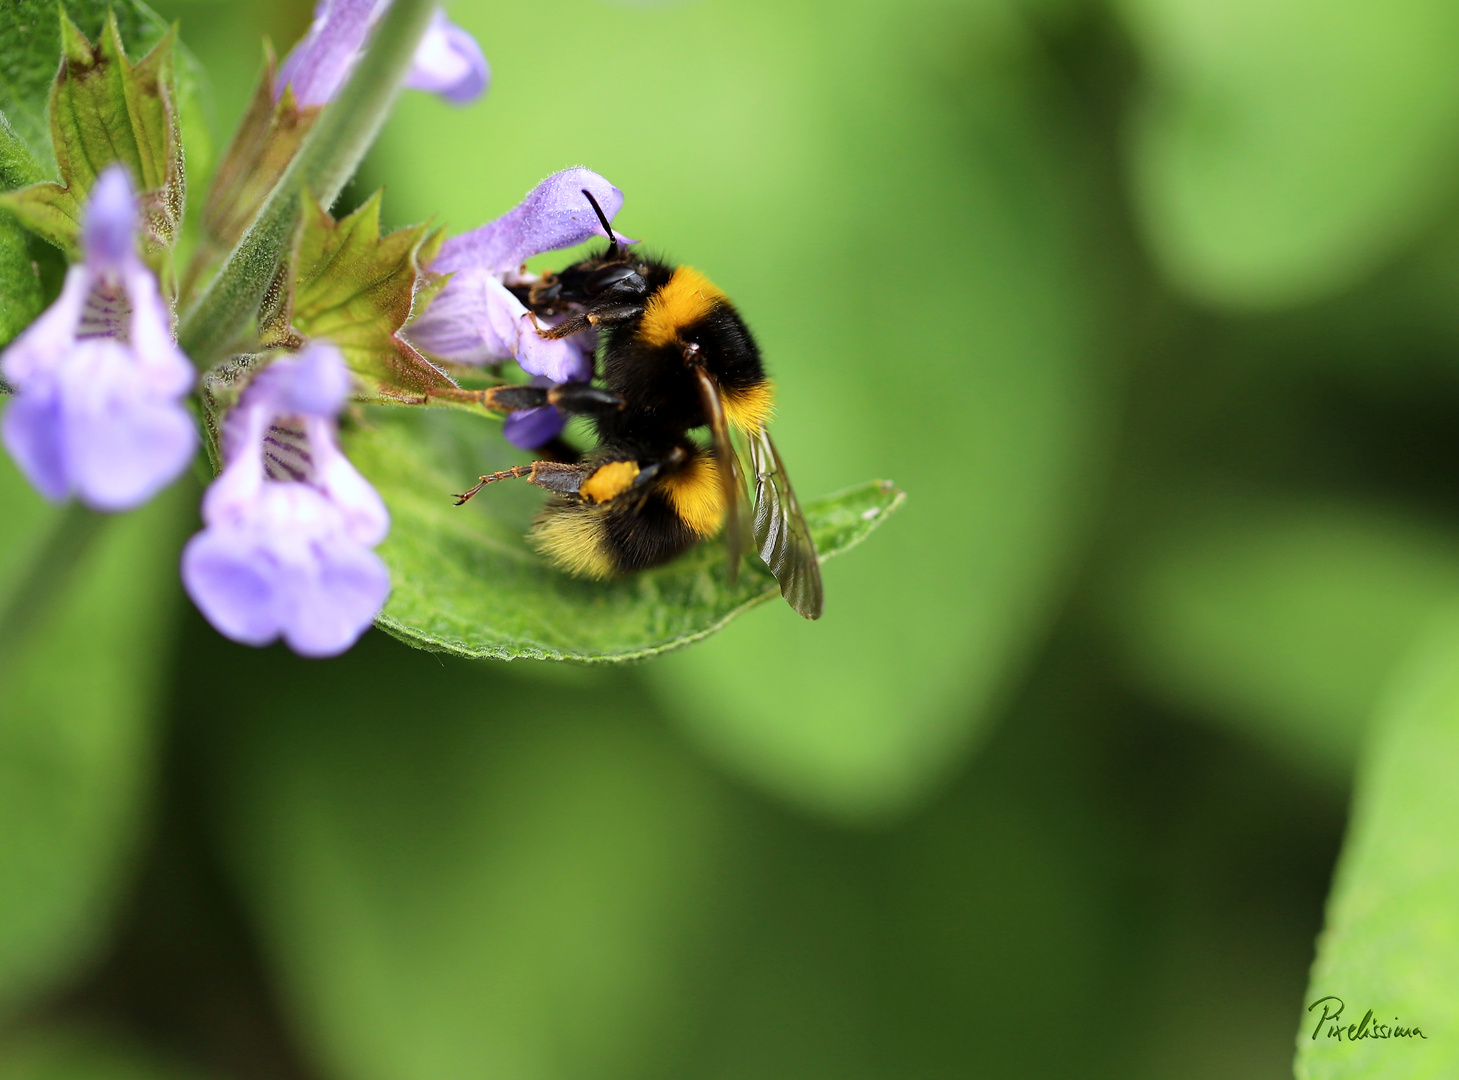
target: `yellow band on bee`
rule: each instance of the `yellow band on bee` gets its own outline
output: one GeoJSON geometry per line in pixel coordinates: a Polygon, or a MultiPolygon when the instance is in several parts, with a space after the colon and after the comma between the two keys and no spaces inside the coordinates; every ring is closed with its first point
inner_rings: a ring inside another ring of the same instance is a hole
{"type": "Polygon", "coordinates": [[[699,456],[663,482],[663,491],[675,512],[692,531],[702,538],[718,532],[725,514],[724,495],[716,461],[711,457],[699,456]]]}
{"type": "Polygon", "coordinates": [[[768,380],[743,390],[723,392],[721,396],[726,419],[734,426],[748,433],[766,425],[770,419],[774,408],[774,387],[768,380]]]}
{"type": "Polygon", "coordinates": [[[679,266],[673,273],[669,281],[652,296],[647,304],[638,335],[641,341],[650,346],[664,346],[674,342],[683,328],[690,326],[707,316],[718,302],[724,299],[724,294],[701,273],[687,266],[679,266]]]}

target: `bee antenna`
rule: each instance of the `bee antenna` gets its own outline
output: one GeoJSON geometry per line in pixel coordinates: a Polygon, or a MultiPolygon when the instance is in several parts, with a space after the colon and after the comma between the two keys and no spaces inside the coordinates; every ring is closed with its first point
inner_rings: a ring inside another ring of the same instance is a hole
{"type": "Polygon", "coordinates": [[[609,257],[615,256],[619,248],[618,240],[607,217],[590,191],[586,189],[580,189],[582,193],[588,200],[610,240],[609,257]]]}

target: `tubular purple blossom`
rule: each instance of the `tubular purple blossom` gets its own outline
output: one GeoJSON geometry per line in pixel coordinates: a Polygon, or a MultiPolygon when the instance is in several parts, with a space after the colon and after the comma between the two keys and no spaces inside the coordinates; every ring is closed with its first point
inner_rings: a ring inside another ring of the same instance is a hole
{"type": "MultiPolygon", "coordinates": [[[[289,85],[300,107],[323,105],[331,101],[348,77],[370,33],[389,5],[389,0],[318,0],[311,29],[289,54],[275,76],[273,91],[276,100],[289,85]]],[[[435,93],[455,105],[467,104],[481,96],[489,86],[490,70],[479,46],[469,33],[451,22],[439,8],[417,50],[412,67],[402,85],[435,93]]]]}
{"type": "MultiPolygon", "coordinates": [[[[453,276],[423,315],[404,331],[414,346],[445,361],[475,365],[515,360],[525,371],[555,384],[591,378],[593,342],[587,333],[552,342],[539,337],[533,315],[506,287],[536,280],[524,270],[525,259],[540,253],[568,247],[605,234],[582,190],[590,191],[610,220],[622,209],[623,193],[593,171],[577,167],[556,173],[538,184],[520,204],[496,220],[447,241],[429,269],[453,276]]],[[[512,414],[504,430],[509,441],[528,449],[542,445],[561,431],[562,419],[555,409],[512,414]]]]}
{"type": "Polygon", "coordinates": [[[350,376],[336,347],[317,342],[301,354],[279,358],[256,376],[225,419],[221,436],[225,468],[208,490],[202,506],[205,529],[189,540],[182,557],[183,586],[211,624],[224,635],[245,644],[264,645],[280,637],[298,654],[318,657],[335,655],[348,649],[371,624],[390,592],[389,572],[373,550],[389,532],[389,515],[379,496],[339,450],[334,419],[349,394],[350,376]]]}
{"type": "Polygon", "coordinates": [[[102,172],[90,192],[82,227],[83,261],[69,268],[59,298],[0,355],[0,371],[17,394],[3,418],[3,442],[29,480],[49,499],[60,502],[73,494],[93,509],[119,512],[142,504],[185,469],[198,443],[194,425],[181,400],[194,383],[194,369],[172,340],[171,313],[153,274],[136,255],[134,243],[139,223],[131,181],[124,167],[115,164],[102,172]]]}
{"type": "Polygon", "coordinates": [[[485,94],[490,81],[490,68],[475,37],[450,21],[439,7],[415,54],[413,65],[404,82],[407,88],[434,93],[456,106],[468,104],[485,94]]]}

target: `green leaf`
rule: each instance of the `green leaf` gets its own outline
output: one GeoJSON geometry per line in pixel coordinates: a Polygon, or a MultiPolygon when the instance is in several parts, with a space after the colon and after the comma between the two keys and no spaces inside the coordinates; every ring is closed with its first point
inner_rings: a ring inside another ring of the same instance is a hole
{"type": "Polygon", "coordinates": [[[1348,783],[1364,730],[1394,664],[1406,653],[1436,611],[1459,593],[1459,563],[1452,537],[1411,520],[1361,506],[1314,502],[1294,504],[1208,498],[1198,507],[1166,515],[1175,522],[1128,546],[1100,592],[1102,614],[1137,677],[1164,700],[1233,729],[1313,775],[1342,787],[1348,783]]]}
{"type": "Polygon", "coordinates": [[[6,196],[3,201],[26,226],[73,256],[77,254],[82,208],[99,172],[118,161],[127,167],[140,193],[149,251],[161,266],[181,224],[185,198],[185,182],[173,64],[174,35],[170,32],[134,66],[126,55],[115,18],[109,19],[98,46],[93,46],[69,19],[62,18],[63,62],[50,98],[53,142],[61,183],[39,183],[6,196]]]}
{"type": "Polygon", "coordinates": [[[1137,207],[1155,251],[1170,278],[1206,302],[1237,309],[1278,307],[1333,294],[1383,263],[1449,199],[1455,141],[1459,134],[1459,8],[1445,0],[1222,0],[1122,0],[1121,7],[1150,77],[1131,143],[1137,207]]]}
{"type": "Polygon", "coordinates": [[[5,1045],[0,1051],[0,1080],[185,1080],[198,1074],[152,1055],[126,1038],[87,1029],[53,1025],[42,1028],[7,1034],[5,1045]]]}
{"type": "Polygon", "coordinates": [[[44,175],[40,166],[29,149],[13,130],[4,114],[0,112],[0,190],[8,190],[43,181],[44,175]]]}
{"type": "MultiPolygon", "coordinates": [[[[162,39],[168,30],[167,24],[143,4],[130,0],[66,0],[61,6],[54,0],[7,0],[0,8],[0,108],[15,139],[27,149],[29,158],[48,174],[54,167],[48,107],[62,52],[61,30],[57,7],[65,12],[82,34],[94,39],[101,35],[109,17],[115,17],[121,38],[136,54],[144,51],[162,39]]],[[[29,175],[23,183],[39,182],[43,175],[29,175]]],[[[13,151],[0,151],[1,161],[13,151]]]]}
{"type": "MultiPolygon", "coordinates": [[[[549,568],[522,540],[541,497],[536,489],[501,486],[458,508],[449,494],[468,486],[480,472],[495,471],[512,451],[484,418],[466,413],[400,407],[368,410],[365,422],[345,434],[348,456],[383,496],[393,517],[390,535],[378,551],[392,571],[392,592],[378,625],[415,646],[465,657],[527,658],[605,662],[643,659],[706,637],[747,609],[780,596],[769,570],[749,559],[736,587],[727,586],[723,549],[718,543],[703,544],[666,567],[605,583],[576,580],[549,568]]],[[[901,505],[904,495],[886,483],[874,482],[827,498],[805,502],[805,514],[824,559],[854,547],[901,505]]]]}
{"type": "MultiPolygon", "coordinates": [[[[178,595],[176,561],[188,487],[181,485],[138,512],[108,520],[58,596],[37,595],[50,604],[36,612],[26,641],[6,641],[0,664],[0,837],[0,1015],[0,1022],[42,993],[54,990],[105,943],[108,913],[124,884],[153,767],[161,705],[158,690],[178,595]]],[[[6,458],[0,466],[0,596],[12,598],[34,566],[58,513],[33,493],[6,458]]]]}
{"type": "Polygon", "coordinates": [[[352,371],[360,378],[366,400],[423,403],[430,389],[455,389],[455,383],[396,333],[411,317],[419,293],[432,291],[441,277],[420,268],[434,256],[445,236],[441,230],[431,233],[426,225],[401,229],[381,239],[379,218],[382,193],[378,192],[339,223],[311,199],[306,199],[293,261],[294,288],[283,296],[285,306],[261,332],[265,347],[294,344],[291,329],[306,338],[325,338],[339,347],[352,371]]]}
{"type": "Polygon", "coordinates": [[[214,742],[210,778],[225,855],[301,1038],[326,1075],[359,1080],[503,1076],[590,1080],[645,1075],[643,1066],[673,1051],[686,1000],[696,987],[719,909],[702,903],[730,847],[722,809],[725,788],[645,714],[625,673],[577,673],[576,681],[546,685],[500,667],[443,662],[372,634],[345,657],[320,664],[276,653],[233,655],[227,669],[251,688],[198,717],[214,742]],[[584,710],[584,679],[594,691],[584,710]]]}
{"type": "MultiPolygon", "coordinates": [[[[684,41],[719,42],[695,54],[691,92],[661,94],[654,120],[626,140],[608,124],[575,127],[569,158],[560,129],[505,119],[483,140],[475,116],[411,94],[402,100],[372,164],[402,222],[435,214],[462,230],[503,213],[549,168],[584,161],[626,192],[622,230],[702,270],[735,301],[759,341],[780,396],[772,433],[800,495],[839,490],[866,477],[891,477],[910,495],[904,513],[854,557],[826,564],[826,615],[812,627],[772,602],[701,645],[654,662],[644,674],[673,717],[729,768],[801,805],[842,817],[887,816],[911,807],[958,769],[1022,677],[1065,585],[1106,464],[1113,381],[1090,322],[1091,284],[1119,280],[1105,245],[1082,274],[1078,183],[1092,168],[1065,143],[1036,43],[1006,5],[927,2],[858,5],[741,0],[733,4],[675,4],[626,21],[611,6],[575,8],[575,32],[654,71],[682,65],[684,41]],[[441,148],[450,147],[451,169],[439,167],[441,148]]],[[[508,50],[493,56],[497,78],[485,108],[508,117],[581,114],[581,65],[565,52],[508,50]]],[[[541,28],[530,6],[472,4],[451,8],[465,26],[506,42],[531,41],[541,28]]]]}
{"type": "Polygon", "coordinates": [[[40,312],[45,304],[40,279],[30,254],[26,232],[10,214],[0,210],[0,346],[5,345],[20,333],[40,312]]]}
{"type": "Polygon", "coordinates": [[[1391,687],[1393,692],[1378,714],[1360,776],[1351,823],[1339,865],[1305,1005],[1331,997],[1342,1001],[1342,1039],[1327,1035],[1333,1023],[1319,1025],[1324,1005],[1303,1014],[1297,1030],[1297,1080],[1435,1080],[1453,1075],[1459,1024],[1459,787],[1459,621],[1451,612],[1431,633],[1391,687]],[[1420,1029],[1424,1037],[1350,1040],[1369,1009],[1374,1023],[1420,1029]]]}

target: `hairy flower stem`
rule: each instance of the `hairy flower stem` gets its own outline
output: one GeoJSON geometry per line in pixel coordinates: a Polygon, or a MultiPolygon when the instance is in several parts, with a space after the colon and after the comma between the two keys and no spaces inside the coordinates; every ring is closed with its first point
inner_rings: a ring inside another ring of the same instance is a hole
{"type": "Polygon", "coordinates": [[[36,550],[30,564],[20,576],[14,592],[0,609],[0,674],[16,659],[33,632],[59,599],[65,596],[74,573],[111,516],[91,510],[76,501],[67,504],[55,519],[50,530],[36,550]]]}
{"type": "Polygon", "coordinates": [[[314,125],[247,232],[204,291],[181,318],[179,343],[199,366],[208,367],[232,353],[246,348],[249,329],[288,249],[299,217],[300,199],[305,191],[329,206],[357,168],[383,124],[434,11],[437,0],[394,0],[344,87],[314,125]]]}

